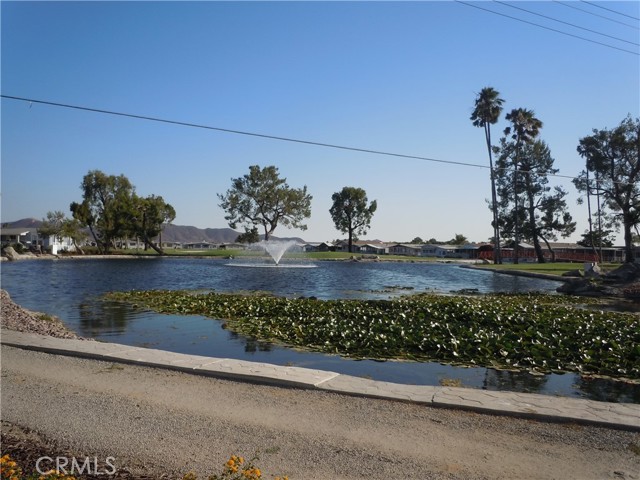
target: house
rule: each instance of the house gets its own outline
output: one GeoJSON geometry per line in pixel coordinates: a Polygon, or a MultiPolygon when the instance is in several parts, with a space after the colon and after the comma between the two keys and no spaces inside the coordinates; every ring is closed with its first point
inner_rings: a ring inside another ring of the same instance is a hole
{"type": "MultiPolygon", "coordinates": [[[[239,243],[235,242],[237,243],[224,243],[217,246],[218,249],[229,250],[246,250],[247,248],[247,244],[243,243],[239,243]]],[[[216,248],[215,246],[212,248],[216,248]]]]}
{"type": "Polygon", "coordinates": [[[360,246],[360,251],[362,254],[379,255],[383,255],[388,253],[388,245],[381,243],[368,243],[360,246]]]}
{"type": "Polygon", "coordinates": [[[218,247],[217,245],[209,242],[204,241],[202,242],[198,242],[186,243],[183,245],[184,249],[201,250],[213,249],[217,249],[218,247]]]}
{"type": "Polygon", "coordinates": [[[40,236],[37,244],[41,246],[42,250],[50,253],[56,255],[61,252],[74,252],[76,248],[71,238],[67,237],[60,237],[53,235],[49,236],[40,236]]]}
{"type": "Polygon", "coordinates": [[[2,228],[0,231],[0,240],[3,247],[11,244],[20,243],[27,247],[37,244],[38,237],[37,228],[2,228]]]}
{"type": "Polygon", "coordinates": [[[68,237],[60,237],[55,235],[45,236],[39,235],[37,227],[27,227],[25,228],[1,228],[0,233],[1,243],[3,247],[9,245],[18,243],[22,244],[25,248],[34,249],[38,248],[44,252],[48,252],[55,255],[62,251],[75,251],[75,247],[72,240],[68,237]]]}
{"type": "Polygon", "coordinates": [[[388,247],[388,253],[394,255],[417,256],[422,256],[422,246],[417,244],[402,244],[398,243],[388,247]]]}

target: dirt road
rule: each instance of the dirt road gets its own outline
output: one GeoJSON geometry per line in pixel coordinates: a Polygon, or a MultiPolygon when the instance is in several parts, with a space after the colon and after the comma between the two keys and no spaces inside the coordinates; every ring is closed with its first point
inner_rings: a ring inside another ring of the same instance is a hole
{"type": "Polygon", "coordinates": [[[2,346],[2,417],[4,430],[13,425],[34,429],[80,455],[100,458],[113,457],[117,467],[175,479],[192,469],[202,478],[219,471],[232,453],[249,457],[257,452],[264,479],[286,474],[291,479],[601,479],[640,479],[640,434],[593,427],[555,424],[438,409],[398,402],[349,397],[330,393],[287,389],[231,382],[168,371],[45,354],[2,346]]]}

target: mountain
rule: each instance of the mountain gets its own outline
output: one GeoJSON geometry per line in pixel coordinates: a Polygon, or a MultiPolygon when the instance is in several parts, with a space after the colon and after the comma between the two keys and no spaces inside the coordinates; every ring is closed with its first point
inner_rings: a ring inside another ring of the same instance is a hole
{"type": "Polygon", "coordinates": [[[2,228],[39,228],[43,221],[32,218],[26,218],[13,222],[6,222],[2,223],[2,228]]]}
{"type": "MultiPolygon", "coordinates": [[[[162,235],[162,242],[174,242],[187,243],[198,242],[221,243],[234,243],[240,233],[230,228],[210,228],[202,229],[192,226],[185,226],[169,224],[165,226],[162,235]]],[[[38,228],[43,222],[33,218],[27,218],[16,221],[2,223],[2,228],[38,228]]],[[[285,240],[294,240],[301,243],[305,243],[303,239],[297,237],[291,238],[272,237],[270,238],[285,240]]]]}
{"type": "Polygon", "coordinates": [[[221,243],[233,243],[240,233],[230,228],[210,228],[202,229],[192,226],[183,226],[170,224],[165,226],[162,235],[162,242],[178,242],[183,243],[198,242],[221,243]]]}

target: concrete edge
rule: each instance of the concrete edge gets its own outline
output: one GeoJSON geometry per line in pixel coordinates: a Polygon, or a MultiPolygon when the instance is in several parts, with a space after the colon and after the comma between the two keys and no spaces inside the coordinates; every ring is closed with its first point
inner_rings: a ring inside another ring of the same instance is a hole
{"type": "Polygon", "coordinates": [[[2,329],[0,344],[11,347],[53,354],[154,368],[158,368],[228,380],[283,387],[315,390],[362,397],[406,402],[440,408],[457,409],[486,414],[516,417],[548,422],[584,424],[629,431],[640,431],[640,405],[636,404],[599,402],[591,400],[511,392],[503,392],[457,387],[407,385],[378,381],[326,371],[237,360],[191,355],[110,343],[55,338],[2,329]]]}
{"type": "Polygon", "coordinates": [[[577,278],[573,277],[564,277],[556,275],[518,270],[508,270],[490,267],[473,265],[463,265],[460,267],[470,269],[481,270],[508,275],[536,278],[555,281],[564,283],[568,283],[577,278]]]}

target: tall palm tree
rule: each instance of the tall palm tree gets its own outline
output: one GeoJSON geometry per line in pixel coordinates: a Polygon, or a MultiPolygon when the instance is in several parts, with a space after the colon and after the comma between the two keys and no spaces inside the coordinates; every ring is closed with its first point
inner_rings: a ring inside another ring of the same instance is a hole
{"type": "Polygon", "coordinates": [[[527,109],[519,108],[513,110],[506,115],[505,119],[513,124],[504,130],[505,137],[510,135],[515,142],[514,177],[514,263],[518,264],[518,246],[519,242],[518,219],[518,201],[517,180],[518,164],[520,157],[522,145],[532,143],[539,134],[539,130],[542,128],[543,124],[540,120],[536,118],[534,112],[527,109]]]}
{"type": "Polygon", "coordinates": [[[497,205],[497,201],[491,142],[491,132],[490,128],[491,124],[496,124],[502,111],[502,105],[505,101],[499,96],[499,92],[491,87],[484,87],[476,97],[475,108],[470,118],[475,127],[483,127],[489,156],[491,185],[494,237],[495,246],[494,263],[502,263],[500,243],[500,231],[498,223],[497,205]]]}

